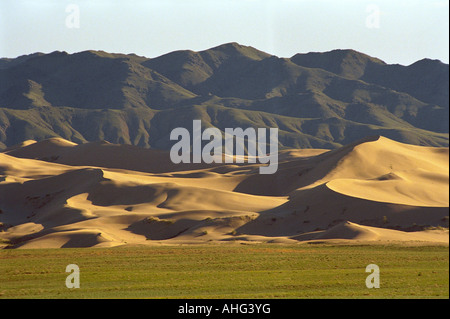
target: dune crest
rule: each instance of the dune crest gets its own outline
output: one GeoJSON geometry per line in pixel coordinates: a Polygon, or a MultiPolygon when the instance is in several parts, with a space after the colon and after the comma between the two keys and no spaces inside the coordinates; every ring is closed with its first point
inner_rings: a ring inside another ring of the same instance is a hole
{"type": "Polygon", "coordinates": [[[381,136],[372,136],[332,151],[324,150],[282,150],[279,154],[279,170],[273,175],[258,175],[259,164],[172,164],[167,152],[102,142],[98,143],[77,144],[57,138],[39,142],[26,142],[0,154],[0,241],[5,246],[17,248],[105,247],[129,244],[161,244],[237,242],[242,241],[288,243],[323,242],[411,243],[448,244],[449,170],[449,149],[408,145],[396,142],[381,136]]]}

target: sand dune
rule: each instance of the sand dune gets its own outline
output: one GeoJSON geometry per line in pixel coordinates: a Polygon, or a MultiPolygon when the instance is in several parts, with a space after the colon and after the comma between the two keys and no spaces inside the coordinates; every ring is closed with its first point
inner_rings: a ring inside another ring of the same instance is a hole
{"type": "Polygon", "coordinates": [[[425,231],[407,232],[382,228],[377,227],[365,226],[345,221],[327,230],[314,232],[310,233],[306,233],[296,237],[297,240],[307,240],[312,243],[317,242],[322,242],[325,240],[336,243],[349,240],[357,242],[361,242],[380,243],[385,244],[390,242],[393,243],[428,243],[432,242],[437,243],[448,244],[448,231],[443,230],[433,231],[425,231]]]}
{"type": "Polygon", "coordinates": [[[406,145],[376,135],[335,150],[284,150],[279,153],[279,169],[274,175],[259,175],[259,164],[172,164],[167,152],[101,142],[78,145],[58,138],[40,142],[28,141],[0,153],[0,242],[16,248],[105,247],[129,244],[164,244],[227,242],[234,241],[288,243],[340,242],[448,244],[449,180],[449,148],[435,148],[406,145]]]}
{"type": "Polygon", "coordinates": [[[449,157],[448,148],[430,148],[401,144],[385,138],[381,137],[376,141],[360,144],[353,148],[352,152],[345,156],[338,167],[329,173],[323,180],[329,180],[326,185],[332,190],[346,195],[375,201],[416,206],[426,206],[447,207],[449,202],[449,157]]]}
{"type": "Polygon", "coordinates": [[[20,148],[14,147],[10,150],[5,150],[5,154],[20,158],[35,159],[75,166],[90,166],[121,169],[153,173],[170,172],[200,168],[210,167],[210,165],[202,164],[192,164],[180,166],[171,162],[168,152],[157,150],[141,148],[129,145],[117,145],[102,141],[78,145],[60,138],[53,138],[37,143],[33,143],[20,148]]]}

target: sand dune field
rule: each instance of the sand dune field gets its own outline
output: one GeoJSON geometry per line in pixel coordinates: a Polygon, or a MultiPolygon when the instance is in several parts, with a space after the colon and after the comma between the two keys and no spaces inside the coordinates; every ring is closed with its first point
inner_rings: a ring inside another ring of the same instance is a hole
{"type": "Polygon", "coordinates": [[[448,244],[449,188],[449,149],[407,145],[377,135],[334,150],[280,150],[278,171],[271,175],[259,175],[259,164],[172,164],[168,152],[102,142],[77,145],[71,142],[56,138],[39,142],[27,141],[0,153],[0,245],[16,248],[103,247],[131,244],[151,245],[242,242],[305,243],[329,242],[336,243],[421,243],[448,244]]]}

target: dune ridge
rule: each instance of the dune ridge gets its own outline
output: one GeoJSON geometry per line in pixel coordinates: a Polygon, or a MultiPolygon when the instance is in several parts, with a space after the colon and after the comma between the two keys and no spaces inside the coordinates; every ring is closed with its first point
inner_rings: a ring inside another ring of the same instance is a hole
{"type": "Polygon", "coordinates": [[[246,242],[301,243],[327,242],[366,243],[448,244],[449,186],[449,148],[424,147],[404,144],[379,136],[372,136],[334,150],[283,150],[279,152],[279,169],[274,175],[258,175],[260,164],[172,164],[168,152],[102,142],[77,144],[58,138],[37,142],[27,141],[0,153],[0,245],[12,248],[108,247],[129,244],[180,244],[246,242]]]}

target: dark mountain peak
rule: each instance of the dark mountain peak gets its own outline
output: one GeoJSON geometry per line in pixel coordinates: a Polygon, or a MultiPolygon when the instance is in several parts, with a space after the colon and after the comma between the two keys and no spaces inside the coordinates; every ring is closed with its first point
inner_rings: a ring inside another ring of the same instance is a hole
{"type": "Polygon", "coordinates": [[[294,55],[299,58],[303,56],[304,58],[308,57],[318,59],[338,60],[337,61],[350,58],[362,60],[369,60],[375,63],[385,64],[385,62],[377,58],[375,58],[369,55],[353,49],[335,49],[330,51],[322,52],[317,52],[301,53],[294,55]]]}
{"type": "Polygon", "coordinates": [[[222,61],[229,58],[243,57],[254,60],[260,60],[272,56],[269,54],[258,50],[250,46],[244,46],[235,42],[231,42],[200,51],[184,50],[179,50],[171,52],[149,60],[146,64],[154,66],[157,64],[173,64],[182,65],[189,62],[198,64],[200,60],[204,60],[211,57],[218,58],[220,57],[222,61]]]}
{"type": "Polygon", "coordinates": [[[84,51],[78,52],[71,55],[74,57],[95,58],[111,58],[109,59],[116,58],[127,58],[128,56],[124,54],[120,54],[110,53],[100,50],[88,50],[84,51]]]}
{"type": "Polygon", "coordinates": [[[23,61],[33,57],[45,55],[45,53],[39,52],[35,52],[37,53],[28,54],[19,56],[15,58],[1,58],[0,61],[8,62],[17,61],[23,61]]]}
{"type": "Polygon", "coordinates": [[[234,42],[228,42],[230,43],[225,43],[217,46],[215,47],[210,48],[209,50],[229,50],[231,49],[238,50],[242,48],[247,47],[239,44],[240,43],[234,42]]]}
{"type": "Polygon", "coordinates": [[[86,51],[81,51],[70,55],[71,57],[89,59],[93,59],[98,60],[102,58],[106,60],[116,59],[119,61],[125,61],[123,60],[133,61],[139,63],[141,63],[149,59],[143,56],[139,56],[133,53],[128,54],[118,53],[112,53],[106,52],[102,50],[84,50],[86,51]]]}
{"type": "Polygon", "coordinates": [[[423,68],[430,69],[428,68],[435,69],[447,69],[448,71],[449,65],[444,63],[437,59],[433,59],[425,58],[415,62],[408,66],[410,68],[423,68]]]}
{"type": "Polygon", "coordinates": [[[196,93],[194,87],[210,78],[215,71],[231,68],[232,70],[241,69],[250,61],[259,61],[272,56],[249,46],[245,46],[232,42],[201,51],[182,50],[172,52],[144,62],[141,64],[156,71],[171,80],[196,93]]]}
{"type": "Polygon", "coordinates": [[[45,54],[40,52],[36,52],[36,53],[26,55],[22,55],[16,58],[1,58],[0,61],[0,69],[8,68],[22,63],[32,58],[33,58],[45,55],[45,54]]]}
{"type": "Polygon", "coordinates": [[[400,92],[404,92],[426,103],[438,105],[447,109],[449,105],[449,96],[448,92],[449,78],[449,65],[443,63],[439,60],[425,58],[407,66],[396,64],[391,64],[379,65],[373,64],[366,68],[364,75],[360,79],[366,82],[376,84],[400,92]]]}
{"type": "Polygon", "coordinates": [[[352,79],[357,79],[364,75],[365,70],[368,65],[385,65],[385,63],[381,60],[351,49],[337,49],[331,51],[320,53],[322,52],[314,52],[303,54],[297,54],[292,57],[291,61],[301,66],[312,68],[321,68],[327,71],[352,79]]]}
{"type": "Polygon", "coordinates": [[[75,55],[79,55],[94,56],[100,56],[103,54],[101,53],[106,54],[110,55],[110,54],[100,50],[84,50],[86,51],[81,51],[73,54],[75,55]]]}
{"type": "Polygon", "coordinates": [[[381,60],[377,58],[372,57],[369,55],[359,51],[352,49],[336,49],[326,52],[324,52],[324,54],[328,54],[326,53],[340,55],[346,57],[356,57],[363,58],[379,62],[383,64],[385,63],[381,60]]]}
{"type": "Polygon", "coordinates": [[[58,56],[66,56],[70,54],[65,51],[61,51],[57,50],[50,53],[46,55],[49,56],[53,56],[51,57],[58,56]]]}
{"type": "Polygon", "coordinates": [[[244,57],[253,60],[261,60],[265,58],[270,57],[271,55],[262,51],[256,49],[250,46],[244,46],[239,44],[235,42],[231,42],[214,47],[200,52],[202,54],[213,54],[231,57],[244,57]]]}
{"type": "Polygon", "coordinates": [[[211,75],[212,71],[210,67],[203,59],[200,53],[189,50],[179,50],[151,59],[144,61],[141,65],[156,71],[171,80],[189,89],[191,86],[203,81],[211,75]]]}
{"type": "Polygon", "coordinates": [[[151,64],[153,65],[158,64],[162,64],[166,63],[168,64],[175,63],[178,61],[186,61],[190,60],[197,59],[199,55],[199,53],[191,50],[177,50],[148,60],[149,61],[143,64],[151,64]]]}

